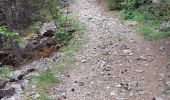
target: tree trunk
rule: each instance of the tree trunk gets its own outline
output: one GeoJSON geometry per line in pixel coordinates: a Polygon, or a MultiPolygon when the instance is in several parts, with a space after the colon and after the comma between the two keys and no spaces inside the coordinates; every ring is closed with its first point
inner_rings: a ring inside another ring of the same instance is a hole
{"type": "MultiPolygon", "coordinates": [[[[14,30],[13,15],[13,10],[16,9],[15,2],[17,1],[13,0],[15,1],[11,0],[4,0],[3,4],[4,6],[2,11],[3,11],[6,21],[8,32],[13,32],[14,30]]],[[[15,58],[16,63],[20,63],[22,58],[22,53],[19,48],[17,44],[15,42],[13,37],[11,36],[6,37],[8,38],[10,47],[11,47],[12,52],[15,58]]]]}
{"type": "MultiPolygon", "coordinates": [[[[11,46],[12,52],[14,56],[17,63],[20,63],[22,59],[22,53],[18,46],[14,41],[13,37],[11,36],[8,37],[10,46],[11,46]]],[[[11,23],[8,19],[7,27],[8,25],[8,30],[9,32],[13,32],[13,24],[11,24],[11,23]]]]}

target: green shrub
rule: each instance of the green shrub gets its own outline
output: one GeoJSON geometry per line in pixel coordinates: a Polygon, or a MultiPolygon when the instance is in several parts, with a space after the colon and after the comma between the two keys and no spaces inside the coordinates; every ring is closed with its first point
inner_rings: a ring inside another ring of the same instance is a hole
{"type": "Polygon", "coordinates": [[[108,3],[107,3],[110,10],[118,10],[122,9],[122,4],[121,4],[123,0],[108,0],[108,3]]]}

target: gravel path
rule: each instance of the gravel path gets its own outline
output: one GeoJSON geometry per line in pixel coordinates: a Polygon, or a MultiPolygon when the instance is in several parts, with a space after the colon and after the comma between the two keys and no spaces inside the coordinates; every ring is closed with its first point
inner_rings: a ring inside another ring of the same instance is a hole
{"type": "MultiPolygon", "coordinates": [[[[79,52],[75,54],[75,62],[68,64],[65,67],[69,69],[66,71],[65,75],[67,75],[62,82],[56,85],[52,90],[51,94],[57,96],[58,100],[114,100],[170,100],[167,96],[163,94],[164,90],[164,85],[167,79],[165,74],[166,72],[166,65],[167,57],[160,52],[164,48],[153,43],[145,40],[135,32],[121,24],[112,14],[105,9],[104,5],[102,6],[98,4],[96,0],[76,0],[71,6],[71,10],[76,14],[78,19],[83,23],[86,28],[85,34],[87,41],[81,47],[79,52]]],[[[170,44],[167,40],[165,44],[170,44]]]]}

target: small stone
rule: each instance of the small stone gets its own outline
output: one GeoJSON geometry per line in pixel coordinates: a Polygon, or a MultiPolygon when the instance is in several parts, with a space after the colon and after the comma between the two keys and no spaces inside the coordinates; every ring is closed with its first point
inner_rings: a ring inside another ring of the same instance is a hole
{"type": "Polygon", "coordinates": [[[158,49],[163,50],[164,50],[164,47],[161,47],[158,49]]]}
{"type": "Polygon", "coordinates": [[[86,92],[87,97],[88,96],[92,94],[90,92],[86,92]]]}
{"type": "Polygon", "coordinates": [[[105,75],[105,73],[104,72],[100,72],[101,75],[105,75]]]}
{"type": "Polygon", "coordinates": [[[123,53],[127,55],[132,56],[134,53],[133,54],[132,50],[128,49],[124,50],[123,49],[123,53]]]}
{"type": "Polygon", "coordinates": [[[138,69],[134,71],[138,73],[143,73],[144,71],[145,70],[141,70],[138,69]]]}
{"type": "Polygon", "coordinates": [[[62,93],[61,95],[63,99],[67,99],[66,94],[67,93],[62,93]]]}
{"type": "Polygon", "coordinates": [[[130,43],[136,43],[136,41],[132,39],[131,38],[130,43]]]}
{"type": "Polygon", "coordinates": [[[73,88],[70,90],[73,92],[75,92],[75,89],[73,88]]]}
{"type": "Polygon", "coordinates": [[[122,98],[116,97],[115,100],[129,100],[125,98],[122,98]]]}
{"type": "Polygon", "coordinates": [[[84,59],[80,62],[85,63],[86,63],[86,59],[84,59]]]}
{"type": "Polygon", "coordinates": [[[113,91],[109,94],[112,96],[116,96],[118,94],[114,91],[113,91]]]}
{"type": "Polygon", "coordinates": [[[103,69],[106,71],[111,71],[111,67],[107,67],[103,69]]]}
{"type": "Polygon", "coordinates": [[[147,60],[144,56],[140,56],[140,57],[135,60],[147,61],[147,60]]]}
{"type": "Polygon", "coordinates": [[[36,87],[36,85],[32,85],[32,89],[35,89],[36,87]]]}
{"type": "Polygon", "coordinates": [[[165,100],[163,98],[159,97],[155,97],[151,100],[165,100]]]}
{"type": "Polygon", "coordinates": [[[42,96],[38,93],[35,94],[31,96],[33,100],[36,100],[42,96]]]}
{"type": "Polygon", "coordinates": [[[91,83],[92,84],[94,84],[93,80],[91,83]]]}
{"type": "Polygon", "coordinates": [[[106,89],[110,89],[109,85],[108,87],[107,85],[106,89]]]}
{"type": "Polygon", "coordinates": [[[144,91],[140,91],[139,94],[144,95],[146,93],[144,91]]]}
{"type": "Polygon", "coordinates": [[[121,88],[121,86],[122,85],[118,84],[114,86],[117,88],[121,88]]]}
{"type": "Polygon", "coordinates": [[[84,82],[78,82],[78,85],[81,86],[85,85],[84,82]]]}

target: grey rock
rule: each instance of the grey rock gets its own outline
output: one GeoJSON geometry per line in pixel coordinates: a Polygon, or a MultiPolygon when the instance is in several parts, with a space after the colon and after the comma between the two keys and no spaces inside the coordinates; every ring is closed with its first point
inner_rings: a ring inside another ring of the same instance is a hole
{"type": "Polygon", "coordinates": [[[51,57],[49,58],[54,61],[62,56],[60,53],[53,53],[51,57]]]}
{"type": "Polygon", "coordinates": [[[20,76],[21,77],[22,76],[27,72],[23,70],[17,70],[15,71],[10,73],[10,76],[14,79],[18,80],[20,76]]]}
{"type": "Polygon", "coordinates": [[[116,88],[120,88],[123,87],[119,84],[115,85],[116,88]]]}
{"type": "Polygon", "coordinates": [[[129,99],[125,98],[116,97],[115,100],[127,100],[129,99]]]}
{"type": "Polygon", "coordinates": [[[112,96],[116,96],[118,94],[114,91],[113,91],[109,94],[112,96]]]}
{"type": "Polygon", "coordinates": [[[134,54],[131,49],[126,49],[122,51],[124,52],[123,53],[127,55],[132,56],[134,54]]]}
{"type": "Polygon", "coordinates": [[[143,73],[144,71],[145,70],[140,70],[138,69],[134,71],[137,73],[143,73]]]}
{"type": "Polygon", "coordinates": [[[41,95],[37,93],[31,96],[33,100],[35,100],[41,97],[41,95]]]}
{"type": "Polygon", "coordinates": [[[165,100],[163,98],[159,97],[154,97],[153,100],[165,100]]]}
{"type": "Polygon", "coordinates": [[[15,88],[9,88],[11,89],[0,90],[0,99],[3,98],[11,96],[15,93],[15,88]]]}
{"type": "Polygon", "coordinates": [[[8,81],[9,80],[5,79],[0,78],[0,89],[4,88],[6,84],[8,81]]]}
{"type": "Polygon", "coordinates": [[[18,93],[22,93],[23,91],[21,85],[22,84],[12,83],[11,86],[11,88],[15,88],[15,92],[18,93]]]}
{"type": "Polygon", "coordinates": [[[45,36],[50,37],[54,36],[54,32],[56,31],[56,27],[54,19],[53,21],[52,21],[48,23],[44,23],[42,27],[41,27],[39,31],[42,36],[45,36]]]}
{"type": "Polygon", "coordinates": [[[139,57],[135,60],[145,61],[149,60],[143,56],[141,56],[139,57]]]}
{"type": "Polygon", "coordinates": [[[28,87],[29,82],[26,78],[25,80],[23,80],[21,84],[22,88],[24,88],[24,89],[28,87]]]}
{"type": "Polygon", "coordinates": [[[22,68],[27,70],[27,71],[31,69],[39,70],[42,71],[48,68],[49,66],[49,59],[40,59],[39,61],[35,61],[30,64],[26,66],[23,66],[22,68]]]}
{"type": "Polygon", "coordinates": [[[159,4],[161,0],[152,0],[152,4],[153,3],[159,4]]]}
{"type": "Polygon", "coordinates": [[[78,85],[81,86],[85,85],[84,82],[78,82],[78,85]]]}
{"type": "Polygon", "coordinates": [[[6,97],[1,99],[2,100],[24,100],[23,96],[20,94],[16,94],[10,97],[6,97]]]}
{"type": "Polygon", "coordinates": [[[169,31],[170,29],[170,22],[166,22],[168,23],[162,23],[160,26],[160,31],[169,31]]]}
{"type": "Polygon", "coordinates": [[[86,63],[86,59],[84,59],[80,62],[85,63],[86,63]]]}

